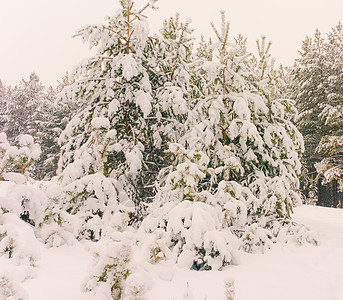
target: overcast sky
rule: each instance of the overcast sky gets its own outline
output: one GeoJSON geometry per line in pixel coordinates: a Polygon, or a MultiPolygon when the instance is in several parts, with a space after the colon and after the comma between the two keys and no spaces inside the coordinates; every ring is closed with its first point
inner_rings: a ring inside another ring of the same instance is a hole
{"type": "MultiPolygon", "coordinates": [[[[35,71],[41,79],[45,85],[56,84],[66,71],[70,71],[83,59],[90,55],[86,45],[76,38],[71,38],[74,32],[85,25],[103,22],[105,16],[113,14],[119,6],[117,0],[0,0],[0,79],[7,85],[16,85],[23,77],[27,79],[31,71],[35,71]]],[[[312,35],[316,27],[325,33],[338,23],[339,19],[343,20],[343,0],[190,0],[159,0],[158,5],[161,9],[149,13],[149,23],[152,32],[156,32],[161,26],[164,19],[179,12],[183,18],[191,17],[195,36],[199,36],[203,33],[206,37],[212,35],[210,22],[213,21],[220,26],[220,10],[225,10],[231,25],[231,39],[240,33],[248,37],[248,47],[251,52],[255,51],[255,42],[261,35],[265,35],[273,42],[272,53],[279,63],[290,65],[296,57],[302,41],[306,35],[312,35]]],[[[136,5],[142,5],[145,1],[137,0],[136,5]]]]}

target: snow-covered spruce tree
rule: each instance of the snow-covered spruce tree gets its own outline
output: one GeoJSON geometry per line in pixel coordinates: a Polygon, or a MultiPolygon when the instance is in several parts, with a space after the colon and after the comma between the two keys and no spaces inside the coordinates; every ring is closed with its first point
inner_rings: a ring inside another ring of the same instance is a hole
{"type": "Polygon", "coordinates": [[[330,31],[328,35],[328,40],[326,44],[326,59],[330,69],[327,80],[327,94],[326,101],[321,103],[320,107],[322,110],[318,117],[325,125],[325,131],[316,150],[323,159],[315,165],[319,178],[319,176],[323,176],[322,184],[326,184],[334,180],[338,180],[338,186],[340,191],[343,191],[343,90],[342,86],[343,74],[343,26],[340,21],[337,26],[330,31]]]}
{"type": "Polygon", "coordinates": [[[248,251],[263,250],[288,230],[281,227],[287,223],[290,233],[299,231],[290,221],[293,204],[298,201],[297,189],[300,166],[298,155],[302,148],[302,137],[290,120],[293,106],[291,101],[276,98],[273,70],[269,63],[266,48],[260,47],[260,56],[255,67],[245,48],[244,39],[239,39],[236,45],[228,42],[229,26],[222,12],[222,30],[220,34],[213,25],[218,41],[207,50],[199,51],[202,55],[194,65],[200,65],[199,71],[202,76],[202,97],[194,100],[194,107],[188,114],[184,132],[178,142],[170,144],[169,150],[175,157],[172,166],[164,176],[161,188],[151,208],[151,214],[143,221],[142,229],[155,234],[156,238],[151,245],[151,261],[157,261],[162,258],[172,258],[182,265],[198,269],[217,269],[231,262],[233,253],[240,247],[248,251]]]}
{"type": "Polygon", "coordinates": [[[156,119],[157,113],[155,107],[156,100],[150,79],[150,69],[154,66],[147,45],[149,29],[142,12],[149,7],[154,8],[154,0],[139,10],[135,9],[132,1],[120,1],[121,8],[113,17],[107,17],[107,25],[88,26],[79,31],[76,35],[89,42],[91,47],[98,46],[97,54],[79,67],[76,71],[76,82],[62,92],[67,98],[77,101],[83,109],[73,117],[62,133],[59,140],[63,148],[59,164],[59,176],[64,189],[63,210],[79,219],[78,237],[85,237],[93,239],[99,239],[101,231],[105,224],[110,225],[116,213],[122,210],[131,210],[131,222],[141,218],[144,203],[153,195],[155,178],[159,170],[158,162],[164,154],[162,148],[154,147],[156,134],[156,119]]]}
{"type": "MultiPolygon", "coordinates": [[[[313,38],[307,37],[303,42],[302,50],[294,71],[293,89],[300,115],[298,123],[299,128],[304,137],[306,151],[304,154],[304,169],[301,178],[302,190],[307,198],[317,198],[317,191],[316,186],[318,182],[329,183],[334,179],[339,180],[339,171],[334,166],[340,166],[339,141],[342,131],[341,113],[342,109],[341,101],[342,95],[341,83],[342,77],[342,24],[340,23],[329,32],[325,40],[317,29],[313,38]],[[332,170],[327,173],[328,169],[332,170]]],[[[319,199],[320,203],[329,206],[333,204],[323,199],[319,199]]]]}
{"type": "MultiPolygon", "coordinates": [[[[339,192],[343,192],[343,135],[339,136],[327,136],[323,137],[318,146],[317,151],[323,154],[324,158],[319,162],[315,164],[315,166],[319,176],[323,176],[322,184],[327,184],[333,180],[337,180],[339,192]]],[[[340,207],[343,204],[341,203],[336,204],[340,207]]],[[[341,110],[340,114],[341,118],[343,114],[341,110]]]]}
{"type": "Polygon", "coordinates": [[[41,149],[39,144],[34,142],[34,140],[32,136],[27,134],[24,134],[19,137],[19,143],[20,149],[19,147],[18,152],[14,159],[14,163],[17,167],[22,175],[24,175],[27,181],[28,176],[32,175],[31,174],[30,169],[34,163],[34,162],[38,160],[41,154],[41,149]]]}

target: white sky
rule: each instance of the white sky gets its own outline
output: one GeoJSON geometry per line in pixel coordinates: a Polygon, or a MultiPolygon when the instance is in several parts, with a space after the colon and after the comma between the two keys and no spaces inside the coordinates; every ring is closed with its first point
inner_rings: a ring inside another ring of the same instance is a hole
{"type": "MultiPolygon", "coordinates": [[[[0,78],[5,85],[16,85],[23,77],[27,79],[31,71],[35,71],[41,79],[45,85],[54,85],[67,71],[71,71],[80,61],[90,55],[86,45],[76,38],[70,38],[76,30],[87,24],[102,23],[106,15],[110,15],[115,12],[119,5],[117,0],[0,0],[0,78]]],[[[203,34],[209,37],[212,33],[210,22],[214,21],[220,27],[220,10],[225,10],[231,25],[231,39],[240,33],[248,37],[248,51],[255,51],[255,41],[262,35],[266,35],[269,40],[273,41],[272,52],[277,61],[285,65],[291,65],[306,35],[312,35],[317,27],[324,34],[337,24],[339,19],[343,20],[343,0],[190,0],[159,0],[158,5],[161,9],[149,13],[149,23],[152,32],[156,32],[161,26],[164,19],[174,15],[178,11],[184,19],[191,17],[196,36],[203,34]]],[[[143,5],[145,0],[136,0],[136,5],[143,5]]]]}

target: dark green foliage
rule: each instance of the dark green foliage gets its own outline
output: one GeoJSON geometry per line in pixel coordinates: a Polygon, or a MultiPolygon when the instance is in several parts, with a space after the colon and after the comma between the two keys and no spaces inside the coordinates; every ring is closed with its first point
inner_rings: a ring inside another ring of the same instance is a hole
{"type": "Polygon", "coordinates": [[[340,171],[335,175],[329,174],[328,170],[341,164],[340,160],[335,158],[339,152],[334,150],[330,152],[326,150],[331,143],[333,149],[334,140],[338,141],[343,132],[342,104],[343,94],[342,84],[343,74],[343,42],[342,25],[339,21],[339,24],[329,32],[326,39],[323,37],[317,28],[313,38],[307,36],[303,43],[299,58],[293,72],[293,83],[291,88],[300,114],[297,124],[304,138],[305,146],[306,151],[303,156],[303,171],[301,175],[301,181],[302,191],[305,197],[310,201],[314,201],[317,197],[317,184],[320,177],[324,178],[323,184],[331,181],[331,180],[340,178],[340,171]]]}

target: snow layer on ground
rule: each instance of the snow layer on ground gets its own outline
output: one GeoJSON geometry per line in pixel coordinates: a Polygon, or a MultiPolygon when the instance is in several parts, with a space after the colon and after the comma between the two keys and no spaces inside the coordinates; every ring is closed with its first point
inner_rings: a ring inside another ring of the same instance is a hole
{"type": "Polygon", "coordinates": [[[30,300],[41,300],[45,299],[54,300],[60,299],[69,300],[88,299],[85,294],[82,294],[80,289],[81,283],[87,273],[88,269],[91,264],[91,256],[83,246],[82,244],[74,246],[63,246],[55,248],[46,249],[41,260],[39,262],[39,266],[36,274],[36,278],[27,281],[22,284],[22,287],[28,292],[30,300]]]}
{"type": "MultiPolygon", "coordinates": [[[[309,206],[304,206],[295,209],[295,220],[304,224],[317,233],[320,239],[320,246],[275,245],[271,250],[264,254],[240,254],[238,264],[229,266],[224,271],[208,271],[198,272],[176,267],[168,263],[147,267],[151,277],[151,289],[146,295],[148,300],[186,299],[185,294],[191,294],[195,300],[215,300],[224,299],[224,282],[230,279],[234,280],[236,296],[235,300],[324,300],[339,300],[343,298],[343,210],[309,206]]],[[[80,285],[91,263],[91,257],[82,243],[75,246],[65,246],[58,248],[45,249],[37,267],[36,278],[25,281],[22,285],[31,299],[38,300],[48,299],[52,300],[59,299],[72,300],[91,299],[89,295],[80,293],[80,285]]]]}

